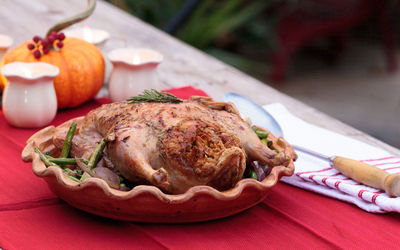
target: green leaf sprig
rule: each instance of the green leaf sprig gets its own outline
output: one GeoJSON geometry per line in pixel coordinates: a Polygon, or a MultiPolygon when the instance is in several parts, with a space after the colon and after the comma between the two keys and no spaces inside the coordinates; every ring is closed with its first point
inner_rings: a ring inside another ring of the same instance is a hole
{"type": "Polygon", "coordinates": [[[128,103],[137,103],[148,102],[169,103],[180,103],[184,101],[172,94],[164,92],[160,92],[154,89],[150,89],[152,90],[146,90],[141,94],[137,96],[132,97],[128,99],[128,103]]]}

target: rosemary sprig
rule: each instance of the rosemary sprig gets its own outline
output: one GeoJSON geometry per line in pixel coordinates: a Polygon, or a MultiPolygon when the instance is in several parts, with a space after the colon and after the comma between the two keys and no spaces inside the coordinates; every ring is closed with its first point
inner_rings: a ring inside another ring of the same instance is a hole
{"type": "Polygon", "coordinates": [[[153,102],[164,103],[179,103],[183,101],[183,100],[169,93],[164,92],[160,92],[154,89],[150,89],[152,90],[146,90],[141,94],[137,96],[132,97],[126,101],[130,103],[153,102]]]}

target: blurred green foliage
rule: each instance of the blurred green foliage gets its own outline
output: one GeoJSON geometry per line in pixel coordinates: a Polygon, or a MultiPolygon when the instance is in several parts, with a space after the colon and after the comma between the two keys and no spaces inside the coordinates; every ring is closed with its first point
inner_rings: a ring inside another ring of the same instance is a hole
{"type": "MultiPolygon", "coordinates": [[[[277,17],[271,9],[280,3],[289,1],[287,0],[271,0],[267,1],[261,0],[204,0],[199,3],[191,14],[180,27],[176,33],[175,36],[183,41],[208,53],[250,74],[260,78],[266,78],[268,66],[267,59],[270,51],[275,45],[275,31],[274,29],[277,17]]],[[[184,0],[107,0],[112,4],[161,29],[163,29],[167,24],[178,12],[185,2],[184,0]]]]}
{"type": "Polygon", "coordinates": [[[264,10],[268,2],[264,1],[251,1],[244,5],[243,4],[244,0],[234,0],[219,2],[207,0],[200,4],[188,21],[178,33],[177,36],[184,41],[195,46],[196,47],[202,49],[207,49],[213,42],[222,37],[233,32],[248,23],[264,10]]]}
{"type": "Polygon", "coordinates": [[[149,23],[157,27],[162,29],[165,25],[177,12],[180,8],[185,2],[185,0],[106,0],[116,6],[149,23]]]}

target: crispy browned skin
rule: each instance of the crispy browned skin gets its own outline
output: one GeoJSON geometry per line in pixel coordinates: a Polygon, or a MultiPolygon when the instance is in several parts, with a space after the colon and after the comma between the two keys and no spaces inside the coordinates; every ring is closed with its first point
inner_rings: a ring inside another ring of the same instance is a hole
{"type": "MultiPolygon", "coordinates": [[[[246,166],[246,160],[255,160],[265,163],[276,165],[287,160],[283,154],[277,155],[262,143],[250,127],[238,114],[234,106],[228,103],[215,103],[210,98],[200,97],[193,97],[192,99],[179,104],[163,103],[144,103],[130,104],[125,102],[106,104],[88,114],[80,125],[78,135],[74,137],[71,153],[80,156],[85,155],[84,151],[94,147],[99,139],[103,137],[109,141],[107,145],[106,152],[113,165],[119,170],[124,177],[134,182],[144,184],[149,183],[159,187],[168,193],[183,193],[192,186],[201,185],[209,185],[220,190],[228,189],[235,185],[241,178],[246,166]]],[[[60,136],[55,137],[56,145],[62,145],[63,131],[59,131],[60,136]]]]}

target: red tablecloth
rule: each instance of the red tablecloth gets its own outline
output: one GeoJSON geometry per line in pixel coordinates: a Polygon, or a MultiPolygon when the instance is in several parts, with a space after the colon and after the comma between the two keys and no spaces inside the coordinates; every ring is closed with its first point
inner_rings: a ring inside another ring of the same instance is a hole
{"type": "MultiPolygon", "coordinates": [[[[33,174],[30,163],[24,163],[20,156],[26,140],[38,129],[19,129],[8,126],[1,111],[0,114],[0,247],[4,249],[124,249],[133,248],[154,249],[163,248],[186,249],[216,249],[227,248],[234,249],[287,248],[306,249],[321,247],[329,248],[384,249],[394,249],[400,245],[400,215],[395,213],[385,214],[371,214],[357,208],[356,206],[322,196],[281,183],[275,186],[265,200],[258,205],[239,214],[223,219],[208,222],[185,224],[145,224],[116,221],[92,215],[71,207],[51,193],[44,181],[33,174]]],[[[71,118],[82,115],[108,101],[107,99],[99,99],[83,105],[77,109],[61,110],[52,124],[57,125],[71,118]]],[[[193,94],[204,95],[202,91],[189,87],[169,91],[182,98],[186,98],[193,94]]]]}

